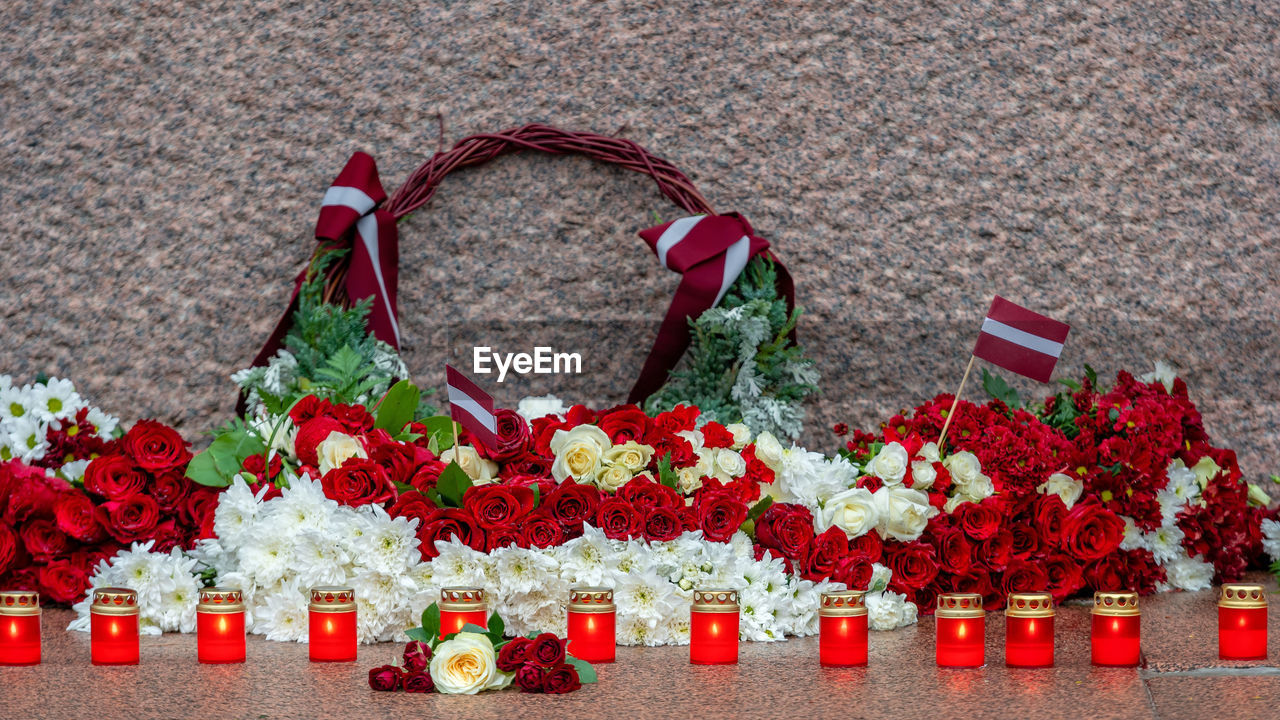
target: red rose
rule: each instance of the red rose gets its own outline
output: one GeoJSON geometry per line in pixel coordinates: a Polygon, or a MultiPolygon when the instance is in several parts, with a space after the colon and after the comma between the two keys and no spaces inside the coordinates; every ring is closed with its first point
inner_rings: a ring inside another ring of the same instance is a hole
{"type": "Polygon", "coordinates": [[[424,559],[435,558],[439,553],[435,546],[436,540],[448,541],[455,538],[473,549],[483,552],[485,548],[485,535],[483,530],[479,528],[473,516],[466,509],[446,508],[434,511],[420,527],[417,535],[420,542],[420,551],[424,559]]]}
{"type": "Polygon", "coordinates": [[[566,654],[565,643],[553,633],[542,633],[534,638],[528,650],[528,660],[549,668],[555,667],[564,662],[566,654]]]}
{"type": "Polygon", "coordinates": [[[936,547],[941,569],[953,574],[961,574],[966,572],[972,567],[974,560],[974,547],[963,532],[957,528],[941,528],[934,534],[933,539],[936,547]]]}
{"type": "Polygon", "coordinates": [[[125,543],[147,540],[159,522],[160,512],[158,504],[152,497],[142,494],[136,494],[124,500],[109,500],[98,507],[99,521],[118,542],[125,543]]]}
{"type": "Polygon", "coordinates": [[[611,439],[614,444],[623,444],[629,441],[641,442],[648,434],[653,425],[653,421],[641,410],[633,405],[626,405],[602,414],[599,420],[598,425],[611,439]]]}
{"type": "Polygon", "coordinates": [[[562,526],[569,529],[580,529],[583,523],[596,515],[596,510],[600,503],[600,494],[598,489],[591,485],[580,484],[568,479],[560,484],[544,501],[543,505],[562,526]]]}
{"type": "Polygon", "coordinates": [[[951,592],[976,593],[985,597],[993,595],[994,591],[991,582],[989,571],[978,565],[976,565],[966,573],[953,575],[951,579],[951,592]]]}
{"type": "Polygon", "coordinates": [[[925,543],[916,541],[909,543],[893,543],[887,549],[886,565],[892,570],[890,586],[894,591],[901,592],[905,589],[914,591],[924,587],[933,581],[939,571],[934,547],[925,543]]]}
{"type": "Polygon", "coordinates": [[[872,530],[849,541],[849,554],[856,557],[862,557],[873,563],[880,562],[883,556],[883,542],[878,533],[872,530]]]}
{"type": "Polygon", "coordinates": [[[146,484],[147,478],[141,471],[137,470],[127,458],[121,455],[110,455],[93,459],[85,469],[84,480],[85,491],[91,492],[110,500],[120,500],[141,492],[146,484]]]}
{"type": "Polygon", "coordinates": [[[696,506],[699,524],[707,540],[718,542],[727,542],[740,527],[747,518],[748,512],[747,506],[727,493],[718,493],[707,496],[700,496],[696,506]]]}
{"type": "Polygon", "coordinates": [[[648,510],[648,515],[644,520],[644,533],[645,539],[651,542],[670,541],[675,539],[683,533],[683,526],[681,518],[678,512],[670,508],[661,507],[648,510]]]}
{"type": "Polygon", "coordinates": [[[602,530],[609,539],[625,540],[642,534],[643,526],[643,520],[630,504],[618,497],[609,497],[602,501],[597,510],[594,525],[602,530]]]}
{"type": "Polygon", "coordinates": [[[562,429],[567,430],[571,427],[559,418],[555,416],[543,416],[545,417],[533,419],[531,423],[533,438],[533,450],[538,456],[550,457],[554,454],[550,449],[550,443],[556,431],[562,429]]]}
{"type": "Polygon", "coordinates": [[[141,468],[155,473],[184,466],[191,460],[192,456],[187,448],[189,444],[173,429],[153,420],[140,420],[122,437],[122,449],[141,468]]]}
{"type": "MultiPolygon", "coordinates": [[[[37,574],[39,591],[46,600],[61,604],[71,604],[83,599],[86,590],[89,586],[89,569],[87,565],[63,557],[50,561],[47,565],[40,567],[37,574]]],[[[76,553],[82,557],[84,553],[76,553]]]]}
{"type": "Polygon", "coordinates": [[[503,672],[515,672],[527,662],[529,649],[532,644],[530,639],[523,637],[517,637],[504,644],[497,654],[497,668],[503,672]]]}
{"type": "Polygon", "coordinates": [[[9,525],[0,521],[0,578],[19,560],[21,549],[20,540],[9,525]]]}
{"type": "Polygon", "coordinates": [[[423,525],[428,517],[436,508],[435,504],[428,498],[416,490],[411,490],[400,494],[395,502],[388,509],[388,514],[392,517],[398,517],[415,518],[419,520],[419,528],[423,525]]]}
{"type": "MultiPolygon", "coordinates": [[[[167,471],[155,476],[149,489],[150,494],[156,499],[161,509],[167,512],[173,512],[182,506],[183,502],[192,489],[193,483],[180,472],[176,471],[167,471]]],[[[275,456],[272,461],[279,470],[279,457],[275,456]]],[[[258,459],[261,463],[261,456],[254,455],[258,459]]]]}
{"type": "Polygon", "coordinates": [[[47,561],[52,557],[67,551],[70,544],[67,535],[60,531],[52,519],[44,518],[37,518],[27,521],[20,529],[20,535],[27,552],[37,561],[47,561]]]}
{"type": "Polygon", "coordinates": [[[432,693],[435,689],[435,685],[432,677],[429,672],[423,671],[411,672],[404,674],[402,681],[403,690],[407,693],[432,693]]]}
{"type": "Polygon", "coordinates": [[[969,537],[975,540],[984,540],[991,537],[997,533],[1000,527],[1002,516],[993,503],[977,503],[967,502],[959,505],[953,514],[957,524],[969,537]]]}
{"type": "Polygon", "coordinates": [[[407,643],[403,653],[403,658],[404,668],[412,672],[419,672],[426,669],[432,656],[432,650],[429,644],[418,641],[411,641],[407,643]]]}
{"type": "Polygon", "coordinates": [[[803,579],[819,582],[831,576],[839,559],[846,556],[848,551],[848,541],[845,532],[837,527],[833,527],[816,536],[811,546],[808,557],[804,559],[803,568],[801,575],[803,579]]]}
{"type": "Polygon", "coordinates": [[[353,435],[360,435],[371,432],[374,427],[375,419],[366,409],[363,405],[351,405],[333,404],[330,409],[329,415],[340,422],[347,433],[353,435]]]}
{"type": "Polygon", "coordinates": [[[1027,559],[1039,549],[1039,535],[1035,528],[1024,522],[1018,522],[1011,525],[1009,529],[1012,535],[1012,557],[1023,560],[1027,559]]]}
{"type": "Polygon", "coordinates": [[[1006,596],[1015,592],[1026,592],[1041,591],[1048,587],[1049,581],[1047,575],[1040,565],[1022,560],[1015,559],[1010,562],[1002,577],[1000,591],[1006,596]]]}
{"type": "Polygon", "coordinates": [[[565,539],[563,527],[545,511],[539,510],[526,516],[522,521],[520,546],[544,548],[557,546],[563,543],[565,539]]]}
{"type": "Polygon", "coordinates": [[[661,413],[653,419],[655,430],[668,434],[672,434],[682,431],[695,429],[697,419],[702,412],[695,406],[679,405],[669,411],[661,413]]]}
{"type": "Polygon", "coordinates": [[[647,477],[637,475],[617,490],[617,496],[628,502],[639,510],[646,510],[654,508],[666,508],[675,509],[683,506],[683,501],[681,497],[673,488],[655,482],[647,477]]]}
{"type": "Polygon", "coordinates": [[[505,408],[495,411],[496,425],[497,447],[491,449],[484,445],[486,456],[501,463],[516,459],[526,454],[532,446],[533,440],[532,430],[526,420],[515,411],[505,408]]]}
{"type": "Polygon", "coordinates": [[[399,688],[401,684],[401,670],[395,666],[391,665],[386,665],[370,670],[368,674],[370,688],[376,691],[393,691],[399,688]]]}
{"type": "Polygon", "coordinates": [[[373,503],[380,504],[393,501],[397,498],[397,490],[384,469],[372,460],[357,458],[350,458],[341,467],[333,469],[320,479],[326,496],[340,503],[356,507],[373,503]]]}
{"type": "Polygon", "coordinates": [[[1061,546],[1067,553],[1080,560],[1087,562],[1095,561],[1112,553],[1118,549],[1124,533],[1124,523],[1116,514],[1097,505],[1079,503],[1068,512],[1062,524],[1061,546]]]}
{"type": "MultiPolygon", "coordinates": [[[[505,480],[511,480],[515,478],[529,476],[545,480],[553,488],[555,482],[550,475],[554,460],[530,453],[527,453],[501,465],[498,476],[505,480]]],[[[527,481],[521,484],[529,485],[527,481]]]]}
{"type": "Polygon", "coordinates": [[[526,663],[517,670],[514,682],[521,688],[522,692],[538,693],[542,692],[543,682],[546,670],[538,664],[531,662],[526,663]]]}
{"type": "MultiPolygon", "coordinates": [[[[393,482],[411,484],[419,468],[419,453],[429,457],[429,452],[411,444],[392,442],[386,442],[375,444],[371,442],[373,436],[366,436],[365,440],[369,458],[384,469],[393,482]]],[[[378,430],[377,433],[384,434],[384,431],[378,430]]]]}
{"type": "Polygon", "coordinates": [[[581,686],[580,679],[575,668],[571,664],[563,663],[558,666],[549,670],[545,675],[543,679],[542,692],[549,694],[562,694],[577,691],[581,686]]]}
{"type": "Polygon", "coordinates": [[[182,520],[188,527],[199,528],[199,537],[206,538],[213,536],[211,530],[215,512],[222,492],[216,488],[200,486],[194,487],[184,502],[182,510],[182,520]]]}
{"type": "Polygon", "coordinates": [[[1083,585],[1082,571],[1077,561],[1065,555],[1052,555],[1043,561],[1047,588],[1051,593],[1056,601],[1060,602],[1074,593],[1083,585]]]}
{"type": "Polygon", "coordinates": [[[1067,513],[1067,509],[1060,496],[1056,494],[1041,495],[1036,501],[1034,507],[1034,526],[1043,542],[1044,547],[1060,545],[1062,525],[1067,513]]]}
{"type": "Polygon", "coordinates": [[[300,425],[294,442],[296,454],[301,464],[317,467],[319,463],[317,451],[318,445],[327,439],[331,433],[336,432],[346,434],[347,430],[342,423],[332,417],[322,416],[311,419],[300,425]]]}
{"type": "Polygon", "coordinates": [[[843,583],[847,589],[856,590],[867,590],[874,573],[873,563],[864,557],[852,556],[846,556],[839,559],[835,564],[831,577],[834,581],[843,583]]]}
{"type": "Polygon", "coordinates": [[[774,503],[768,507],[756,521],[755,526],[757,540],[762,546],[775,549],[784,557],[795,559],[805,557],[809,545],[815,536],[813,516],[807,508],[801,505],[785,503],[774,503]]]}
{"type": "Polygon", "coordinates": [[[704,446],[708,448],[731,448],[734,444],[733,434],[727,430],[724,426],[716,422],[708,422],[701,429],[704,439],[704,446]]]}
{"type": "Polygon", "coordinates": [[[464,494],[463,505],[475,517],[478,524],[485,529],[509,526],[533,509],[534,499],[532,490],[526,487],[515,487],[493,484],[470,487],[464,494]]]}
{"type": "Polygon", "coordinates": [[[59,530],[84,543],[97,543],[105,537],[105,531],[97,518],[96,507],[86,494],[78,491],[69,491],[60,494],[55,502],[54,514],[59,530]]]}
{"type": "Polygon", "coordinates": [[[1013,536],[1008,530],[1001,528],[997,533],[979,544],[979,556],[990,569],[996,571],[1003,571],[1010,561],[1013,542],[1013,536]]]}
{"type": "Polygon", "coordinates": [[[491,552],[499,548],[516,545],[517,546],[522,542],[522,535],[516,527],[512,525],[490,528],[486,528],[485,533],[486,543],[485,548],[485,552],[491,552]]]}

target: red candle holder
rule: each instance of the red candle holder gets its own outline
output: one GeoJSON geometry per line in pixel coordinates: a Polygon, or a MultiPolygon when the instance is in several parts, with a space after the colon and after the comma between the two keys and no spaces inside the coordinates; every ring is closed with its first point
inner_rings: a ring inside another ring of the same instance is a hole
{"type": "Polygon", "coordinates": [[[335,586],[320,586],[312,589],[309,607],[309,654],[312,662],[349,662],[357,660],[357,632],[356,628],[357,612],[353,590],[349,587],[335,586]]]}
{"type": "Polygon", "coordinates": [[[233,588],[211,587],[201,590],[197,610],[197,653],[199,663],[214,664],[244,663],[246,656],[245,621],[245,608],[241,591],[233,588]]]}
{"type": "Polygon", "coordinates": [[[41,661],[41,612],[38,593],[32,591],[19,590],[15,591],[0,591],[0,665],[38,665],[41,661]]]}
{"type": "Polygon", "coordinates": [[[1140,660],[1140,611],[1137,593],[1126,591],[1095,591],[1092,619],[1091,641],[1092,649],[1092,664],[1099,666],[1136,667],[1140,660]]]}
{"type": "Polygon", "coordinates": [[[1264,588],[1260,585],[1250,584],[1224,584],[1221,589],[1218,604],[1219,632],[1219,659],[1238,660],[1265,660],[1267,656],[1268,626],[1268,604],[1264,588]]]}
{"type": "Polygon", "coordinates": [[[733,590],[710,589],[706,590],[694,590],[691,614],[690,663],[695,664],[736,664],[738,660],[740,618],[737,592],[733,590]]]}
{"type": "Polygon", "coordinates": [[[819,643],[820,666],[829,667],[851,667],[868,665],[868,628],[867,609],[864,602],[865,592],[853,590],[822,592],[819,609],[820,636],[819,643]]]}
{"type": "Polygon", "coordinates": [[[985,613],[982,596],[974,593],[955,593],[938,595],[936,610],[936,664],[940,667],[971,668],[982,667],[985,663],[985,613]]]}
{"type": "Polygon", "coordinates": [[[136,592],[125,588],[99,588],[94,590],[90,608],[91,642],[91,660],[93,665],[134,665],[139,663],[139,610],[136,592]]]}
{"type": "Polygon", "coordinates": [[[438,606],[440,613],[440,639],[443,640],[449,634],[461,632],[465,625],[472,624],[486,629],[488,618],[485,594],[482,588],[468,587],[446,587],[441,590],[441,596],[438,606]]]}
{"type": "Polygon", "coordinates": [[[616,652],[616,606],[613,601],[613,589],[598,587],[584,587],[571,589],[567,614],[568,626],[568,652],[580,659],[594,663],[614,663],[616,652]]]}
{"type": "Polygon", "coordinates": [[[1041,668],[1054,666],[1055,634],[1055,609],[1052,595],[1047,592],[1025,592],[1009,594],[1006,613],[1006,666],[1011,667],[1041,668]]]}

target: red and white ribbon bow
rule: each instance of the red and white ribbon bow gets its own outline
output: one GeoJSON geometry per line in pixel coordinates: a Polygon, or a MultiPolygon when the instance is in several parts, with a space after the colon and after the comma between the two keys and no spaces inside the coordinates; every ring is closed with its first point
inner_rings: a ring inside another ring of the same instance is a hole
{"type": "MultiPolygon", "coordinates": [[[[398,236],[394,216],[379,206],[387,199],[372,157],[362,152],[355,152],[324,195],[314,235],[325,247],[350,249],[351,257],[345,280],[346,293],[352,303],[370,297],[374,298],[367,326],[375,336],[398,349],[401,341],[397,312],[398,236]]],[[[289,307],[254,362],[255,366],[264,365],[282,347],[297,307],[297,295],[307,273],[305,269],[296,280],[293,296],[289,307]]]]}
{"type": "Polygon", "coordinates": [[[789,310],[794,306],[794,288],[790,276],[769,250],[769,242],[753,234],[750,224],[736,212],[725,215],[702,215],[683,218],[641,231],[640,236],[648,243],[664,267],[682,273],[683,277],[660,328],[658,336],[629,398],[629,402],[641,402],[656,391],[666,382],[668,374],[676,365],[690,342],[689,321],[719,303],[752,257],[763,253],[775,261],[780,292],[786,298],[789,310]]]}

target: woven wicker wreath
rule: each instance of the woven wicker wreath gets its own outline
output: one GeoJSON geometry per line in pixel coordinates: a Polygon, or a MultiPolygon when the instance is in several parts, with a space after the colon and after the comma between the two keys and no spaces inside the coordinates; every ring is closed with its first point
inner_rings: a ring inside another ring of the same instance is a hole
{"type": "MultiPolygon", "coordinates": [[[[776,269],[776,293],[786,300],[788,313],[794,309],[794,287],[789,274],[744,218],[734,213],[717,216],[686,174],[632,141],[535,125],[467,137],[448,150],[437,152],[389,197],[383,191],[373,159],[364,153],[354,154],[325,195],[316,230],[316,256],[337,249],[348,249],[341,259],[326,266],[324,300],[347,306],[360,299],[373,297],[368,327],[373,335],[398,349],[400,344],[396,299],[398,247],[396,221],[427,204],[450,172],[484,163],[505,154],[528,150],[558,155],[574,153],[642,173],[653,178],[662,194],[690,215],[640,232],[665,267],[682,273],[683,279],[663,321],[656,340],[628,399],[639,403],[660,388],[690,343],[689,322],[719,302],[753,257],[768,258],[776,269]]],[[[253,365],[263,365],[279,349],[289,327],[305,271],[299,275],[292,303],[253,365]]]]}

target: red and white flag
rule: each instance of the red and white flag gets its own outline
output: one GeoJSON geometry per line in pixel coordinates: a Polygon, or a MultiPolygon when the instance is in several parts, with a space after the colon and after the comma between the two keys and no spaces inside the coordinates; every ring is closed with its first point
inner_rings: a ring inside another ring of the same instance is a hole
{"type": "Polygon", "coordinates": [[[1042,382],[1049,381],[1070,329],[1069,325],[1039,314],[996,296],[983,322],[973,355],[1005,369],[1042,382]]]}
{"type": "Polygon", "coordinates": [[[447,390],[451,417],[465,428],[482,444],[489,448],[497,448],[496,419],[493,399],[462,373],[446,364],[447,390]]]}

